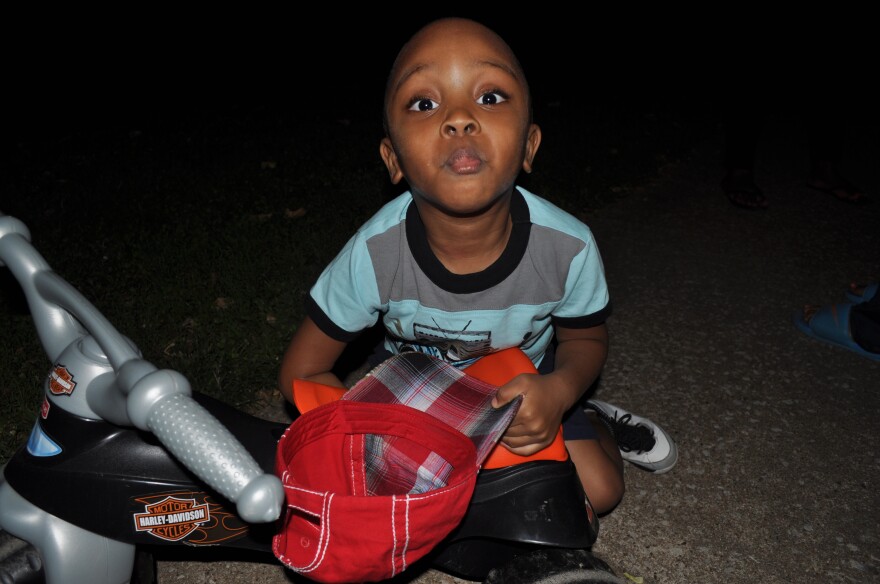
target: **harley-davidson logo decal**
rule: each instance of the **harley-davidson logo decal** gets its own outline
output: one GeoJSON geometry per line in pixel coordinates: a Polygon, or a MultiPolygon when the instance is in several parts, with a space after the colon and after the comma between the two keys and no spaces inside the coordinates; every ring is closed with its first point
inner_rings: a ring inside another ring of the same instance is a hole
{"type": "Polygon", "coordinates": [[[134,518],[136,531],[146,531],[157,537],[170,541],[179,541],[197,529],[198,526],[210,520],[208,505],[197,505],[195,499],[180,499],[173,497],[167,497],[160,502],[150,505],[145,505],[145,513],[135,513],[134,518]]]}
{"type": "Polygon", "coordinates": [[[202,491],[180,490],[132,497],[132,515],[136,532],[140,532],[169,541],[180,541],[193,546],[214,545],[244,537],[248,534],[249,528],[236,514],[230,512],[210,495],[202,491]]]}
{"type": "Polygon", "coordinates": [[[55,365],[54,369],[48,374],[48,384],[50,392],[55,395],[71,395],[76,386],[73,376],[65,366],[59,363],[55,365]]]}

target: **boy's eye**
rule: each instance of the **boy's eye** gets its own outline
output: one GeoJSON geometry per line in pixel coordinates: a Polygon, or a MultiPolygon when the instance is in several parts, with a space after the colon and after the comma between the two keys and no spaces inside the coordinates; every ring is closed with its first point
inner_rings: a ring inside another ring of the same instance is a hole
{"type": "Polygon", "coordinates": [[[497,90],[487,92],[481,95],[477,98],[477,103],[481,105],[495,105],[503,102],[507,100],[507,95],[497,90]]]}
{"type": "Polygon", "coordinates": [[[429,111],[434,109],[440,105],[436,102],[427,98],[414,98],[410,103],[408,109],[412,111],[429,111]]]}

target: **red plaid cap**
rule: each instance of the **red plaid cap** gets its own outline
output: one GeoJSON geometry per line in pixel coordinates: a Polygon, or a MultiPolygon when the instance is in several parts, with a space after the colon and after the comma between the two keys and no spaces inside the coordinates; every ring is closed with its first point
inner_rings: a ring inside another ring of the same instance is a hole
{"type": "Polygon", "coordinates": [[[287,506],[280,530],[273,538],[273,553],[288,567],[317,581],[329,583],[377,581],[392,578],[429,552],[458,525],[467,510],[481,464],[516,415],[521,397],[497,409],[490,404],[497,388],[468,375],[445,362],[414,351],[395,356],[382,363],[338,401],[319,406],[296,419],[279,441],[275,468],[285,487],[287,506]]]}
{"type": "Polygon", "coordinates": [[[371,582],[390,579],[427,554],[459,524],[469,505],[478,470],[474,445],[465,435],[424,412],[398,404],[381,404],[341,400],[314,408],[294,421],[280,440],[276,456],[276,471],[284,483],[287,506],[272,545],[275,556],[288,567],[316,581],[328,583],[371,582]],[[369,443],[382,440],[381,455],[390,457],[377,472],[369,443]]]}

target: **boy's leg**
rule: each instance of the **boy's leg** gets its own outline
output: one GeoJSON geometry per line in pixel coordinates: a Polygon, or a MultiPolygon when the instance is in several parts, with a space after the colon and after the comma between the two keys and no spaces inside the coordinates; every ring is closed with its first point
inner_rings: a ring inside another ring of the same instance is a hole
{"type": "Polygon", "coordinates": [[[625,490],[622,459],[616,443],[608,431],[597,422],[595,426],[598,437],[591,439],[578,439],[565,441],[570,457],[575,466],[585,492],[595,512],[600,515],[608,513],[621,501],[625,490]]]}
{"type": "Polygon", "coordinates": [[[578,405],[567,414],[563,421],[563,434],[567,448],[586,492],[597,513],[609,512],[624,495],[623,459],[642,469],[654,473],[665,473],[675,466],[678,457],[676,444],[661,427],[646,418],[634,415],[616,406],[595,400],[587,400],[585,410],[578,405]]]}

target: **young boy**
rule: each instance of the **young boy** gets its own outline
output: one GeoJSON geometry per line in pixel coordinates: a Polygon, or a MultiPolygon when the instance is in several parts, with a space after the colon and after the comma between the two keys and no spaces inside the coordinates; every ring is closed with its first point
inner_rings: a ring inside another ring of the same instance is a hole
{"type": "Polygon", "coordinates": [[[389,203],[363,225],[321,275],[309,295],[308,314],[284,355],[279,381],[282,393],[291,401],[292,379],[299,378],[344,387],[331,370],[348,342],[381,318],[385,329],[384,356],[415,349],[463,367],[487,353],[518,346],[533,360],[542,375],[520,375],[499,389],[495,405],[525,395],[518,413],[501,442],[516,454],[529,455],[550,444],[563,421],[565,442],[594,510],[601,514],[612,509],[624,494],[622,456],[655,473],[671,469],[677,458],[674,443],[655,424],[600,401],[582,402],[582,397],[597,377],[607,356],[606,324],[610,306],[601,259],[591,232],[581,221],[514,184],[520,171],[530,172],[541,140],[541,129],[532,122],[529,89],[520,64],[508,45],[494,32],[472,20],[449,18],[432,22],[417,32],[399,52],[387,82],[384,109],[386,137],[380,142],[380,154],[395,185],[405,180],[410,189],[389,203]]]}

